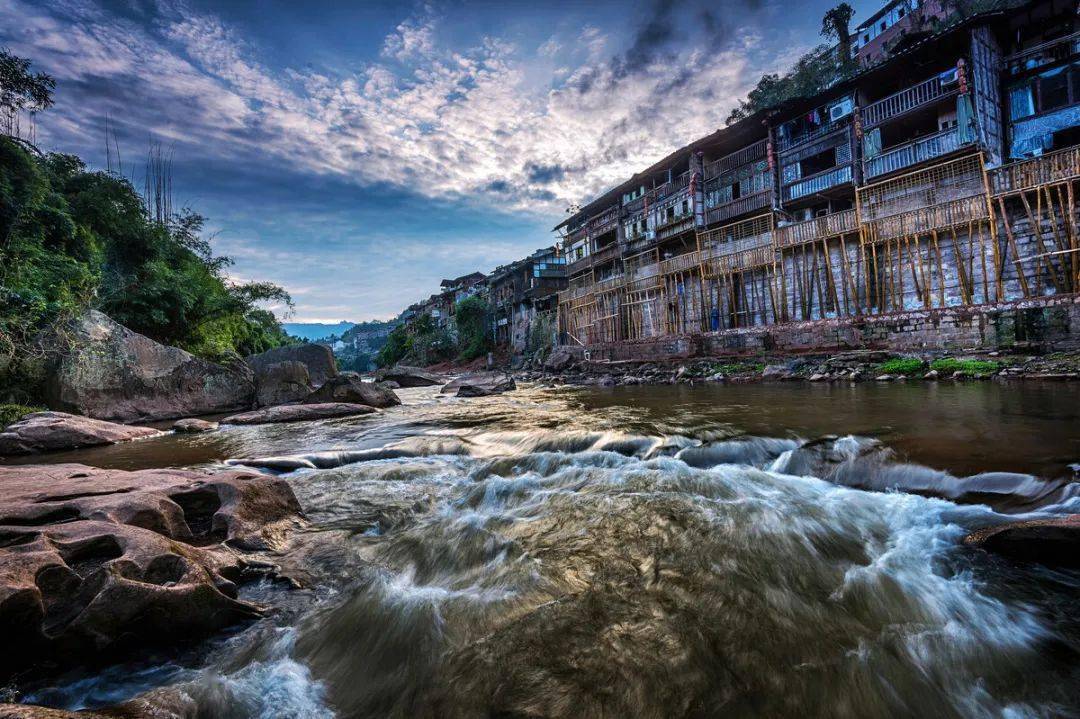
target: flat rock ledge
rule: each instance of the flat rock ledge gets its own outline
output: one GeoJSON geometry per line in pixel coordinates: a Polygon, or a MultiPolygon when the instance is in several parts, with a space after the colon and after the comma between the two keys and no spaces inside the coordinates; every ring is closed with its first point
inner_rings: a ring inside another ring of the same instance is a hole
{"type": "Polygon", "coordinates": [[[11,456],[103,445],[160,435],[160,431],[152,428],[124,425],[61,412],[47,411],[30,414],[0,431],[0,456],[11,456]]]}
{"type": "Polygon", "coordinates": [[[1056,566],[1080,567],[1080,513],[1015,522],[984,528],[971,533],[964,540],[966,545],[979,548],[1014,560],[1039,563],[1056,566]]]}
{"type": "Polygon", "coordinates": [[[480,397],[516,390],[516,383],[512,376],[499,372],[480,372],[461,376],[444,385],[440,391],[444,394],[453,393],[459,397],[480,397]]]}
{"type": "Polygon", "coordinates": [[[314,404],[283,405],[232,415],[221,420],[222,424],[244,425],[306,421],[344,417],[374,413],[376,409],[368,405],[349,403],[318,403],[314,404]]]}
{"type": "Polygon", "coordinates": [[[378,370],[375,375],[375,382],[393,381],[403,388],[442,385],[445,381],[444,377],[420,368],[402,365],[378,370]]]}
{"type": "Polygon", "coordinates": [[[237,584],[267,573],[265,560],[247,559],[240,552],[279,550],[285,546],[288,532],[300,521],[301,509],[287,482],[261,473],[233,470],[209,474],[187,470],[104,470],[76,464],[0,466],[0,635],[20,650],[0,655],[0,674],[7,676],[36,662],[77,663],[124,656],[150,645],[200,637],[265,613],[260,606],[238,599],[237,584]]]}
{"type": "Polygon", "coordinates": [[[341,403],[360,404],[378,408],[385,408],[401,404],[400,400],[391,388],[372,382],[364,382],[356,372],[344,372],[327,381],[303,400],[305,404],[341,403]]]}

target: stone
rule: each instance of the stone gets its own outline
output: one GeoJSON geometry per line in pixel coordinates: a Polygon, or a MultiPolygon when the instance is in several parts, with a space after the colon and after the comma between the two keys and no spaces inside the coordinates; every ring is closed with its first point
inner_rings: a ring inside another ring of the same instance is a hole
{"type": "Polygon", "coordinates": [[[891,381],[895,378],[889,374],[883,374],[875,377],[875,380],[884,382],[887,381],[891,381]]]}
{"type": "Polygon", "coordinates": [[[160,344],[115,322],[101,312],[90,310],[75,320],[55,329],[43,343],[49,358],[45,394],[50,407],[99,419],[119,421],[154,420],[217,413],[250,407],[254,399],[254,383],[246,364],[228,368],[196,357],[181,349],[160,344]]]}
{"type": "Polygon", "coordinates": [[[778,364],[771,364],[764,367],[762,374],[762,379],[769,380],[787,379],[791,375],[786,365],[778,364]]]}
{"type": "Polygon", "coordinates": [[[706,379],[711,382],[722,382],[726,380],[726,376],[721,372],[716,373],[711,375],[706,379]]]}
{"type": "Polygon", "coordinates": [[[311,386],[318,387],[339,374],[334,356],[330,347],[320,344],[306,343],[304,344],[281,347],[247,357],[244,361],[252,370],[258,383],[261,375],[274,365],[285,362],[298,362],[304,366],[311,386]]]}
{"type": "Polygon", "coordinates": [[[396,382],[401,388],[441,385],[446,380],[438,375],[419,368],[402,365],[377,370],[374,381],[379,382],[388,380],[396,382]]]}
{"type": "Polygon", "coordinates": [[[936,370],[931,370],[923,375],[923,379],[930,380],[935,380],[939,378],[939,372],[936,370]]]}
{"type": "Polygon", "coordinates": [[[614,377],[609,374],[605,374],[597,380],[597,385],[604,387],[612,387],[616,385],[616,381],[614,377]]]}
{"type": "Polygon", "coordinates": [[[816,373],[809,376],[809,381],[816,382],[826,380],[829,378],[827,374],[821,373],[816,373]]]}
{"type": "Polygon", "coordinates": [[[971,533],[964,540],[966,545],[979,548],[1018,561],[1043,563],[1047,565],[1075,567],[1080,566],[1080,514],[1072,514],[1009,523],[981,529],[971,533]]]}
{"type": "Polygon", "coordinates": [[[310,404],[286,405],[265,408],[229,416],[220,421],[224,424],[245,425],[310,421],[368,414],[378,411],[369,405],[331,402],[310,404]]]}
{"type": "Polygon", "coordinates": [[[103,445],[161,435],[160,431],[152,428],[125,425],[59,412],[48,411],[32,413],[0,431],[0,456],[19,455],[103,445]]]}
{"type": "Polygon", "coordinates": [[[324,403],[341,403],[362,404],[379,408],[384,408],[401,404],[400,398],[390,389],[377,382],[364,382],[358,373],[352,372],[344,372],[329,380],[303,400],[305,404],[324,403]]]}
{"type": "Polygon", "coordinates": [[[0,633],[21,648],[0,657],[0,666],[17,661],[23,668],[40,656],[76,663],[81,659],[128,650],[143,651],[148,644],[190,639],[263,614],[260,607],[237,598],[237,583],[245,577],[245,560],[234,551],[224,551],[222,542],[243,550],[282,548],[286,534],[300,516],[300,506],[286,481],[243,469],[210,474],[188,470],[104,470],[76,464],[0,466],[0,633]]]}
{"type": "Polygon", "coordinates": [[[467,397],[486,396],[516,389],[515,380],[509,375],[499,372],[480,372],[467,374],[456,378],[442,387],[439,393],[448,394],[454,393],[458,396],[467,397]]]}
{"type": "Polygon", "coordinates": [[[188,418],[176,421],[172,426],[173,432],[188,433],[199,433],[215,431],[220,427],[217,422],[203,420],[195,418],[188,418]]]}
{"type": "Polygon", "coordinates": [[[574,357],[569,351],[562,349],[557,349],[544,361],[544,368],[550,371],[557,372],[562,372],[569,368],[574,362],[574,357]]]}
{"type": "Polygon", "coordinates": [[[379,386],[391,390],[400,389],[401,385],[394,381],[388,380],[375,383],[379,386]]]}
{"type": "Polygon", "coordinates": [[[256,406],[265,407],[301,401],[311,394],[314,388],[306,364],[296,361],[289,360],[275,363],[262,365],[256,373],[256,406]]]}

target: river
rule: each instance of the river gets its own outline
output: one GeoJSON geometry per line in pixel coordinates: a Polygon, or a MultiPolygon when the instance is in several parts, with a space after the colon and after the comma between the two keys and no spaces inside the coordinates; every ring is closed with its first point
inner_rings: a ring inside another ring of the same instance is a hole
{"type": "Polygon", "coordinates": [[[116,666],[24,680],[23,700],[67,708],[100,707],[148,691],[185,697],[205,717],[980,717],[1075,716],[1080,709],[1080,571],[1016,565],[961,544],[967,531],[1029,512],[1080,512],[1080,499],[1061,481],[1034,506],[966,504],[906,493],[865,491],[799,474],[798,440],[831,435],[872,438],[889,450],[851,471],[901,471],[943,482],[988,471],[1029,473],[1045,480],[1067,479],[1080,455],[1080,386],[1072,383],[907,383],[718,385],[602,388],[525,388],[497,397],[458,400],[425,388],[399,391],[406,404],[369,417],[313,423],[235,427],[204,435],[179,435],[47,457],[105,467],[220,466],[229,458],[285,457],[306,467],[286,473],[309,522],[279,562],[309,588],[292,590],[271,582],[247,586],[244,596],[276,607],[272,616],[217,639],[116,666]]]}

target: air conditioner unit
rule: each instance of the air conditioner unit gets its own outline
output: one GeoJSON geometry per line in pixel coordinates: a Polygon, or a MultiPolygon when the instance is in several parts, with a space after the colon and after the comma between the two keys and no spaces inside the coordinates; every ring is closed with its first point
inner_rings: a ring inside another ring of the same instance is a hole
{"type": "Polygon", "coordinates": [[[944,87],[951,86],[957,84],[959,80],[959,74],[958,69],[954,67],[939,74],[939,83],[944,87]]]}
{"type": "Polygon", "coordinates": [[[843,118],[849,115],[853,112],[853,100],[850,98],[846,98],[831,106],[829,110],[829,116],[830,122],[834,122],[843,118]]]}
{"type": "Polygon", "coordinates": [[[643,234],[646,240],[651,240],[655,239],[655,231],[650,229],[651,230],[646,230],[643,234]]]}

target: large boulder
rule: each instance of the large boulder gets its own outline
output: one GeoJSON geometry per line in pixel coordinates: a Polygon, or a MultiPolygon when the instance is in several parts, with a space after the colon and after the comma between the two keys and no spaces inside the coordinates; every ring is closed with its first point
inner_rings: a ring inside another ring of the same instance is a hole
{"type": "Polygon", "coordinates": [[[289,360],[265,365],[255,372],[256,384],[256,404],[260,407],[264,407],[301,401],[311,393],[314,388],[307,366],[301,362],[289,360]]]}
{"type": "Polygon", "coordinates": [[[402,388],[440,385],[444,383],[444,378],[420,368],[402,365],[397,365],[390,368],[384,368],[377,371],[375,377],[375,382],[390,381],[396,382],[402,388]]]}
{"type": "Polygon", "coordinates": [[[9,456],[104,445],[163,434],[158,430],[151,428],[125,425],[59,412],[48,411],[30,414],[0,431],[0,456],[9,456]]]}
{"type": "Polygon", "coordinates": [[[319,403],[317,404],[283,405],[275,406],[229,416],[220,421],[224,424],[245,425],[319,420],[367,414],[378,411],[369,405],[349,403],[319,403]]]}
{"type": "Polygon", "coordinates": [[[544,362],[544,368],[550,371],[557,372],[561,372],[569,369],[574,362],[574,356],[568,351],[564,349],[558,349],[551,354],[544,362]]]}
{"type": "Polygon", "coordinates": [[[516,389],[515,380],[510,375],[498,372],[481,372],[465,375],[457,378],[446,384],[439,392],[444,393],[454,393],[460,397],[478,397],[496,394],[516,389]]]}
{"type": "Polygon", "coordinates": [[[362,404],[382,408],[401,404],[400,399],[393,391],[382,383],[364,382],[356,372],[344,372],[329,380],[305,398],[303,403],[347,403],[362,404]]]}
{"type": "Polygon", "coordinates": [[[259,393],[259,405],[263,406],[301,400],[314,388],[320,387],[328,380],[338,375],[336,362],[330,347],[319,344],[303,344],[276,348],[247,357],[244,361],[252,370],[259,393]],[[302,371],[296,365],[302,365],[302,371]]]}
{"type": "Polygon", "coordinates": [[[281,549],[287,532],[301,515],[299,505],[287,482],[261,473],[235,470],[211,474],[187,470],[106,471],[78,464],[0,467],[0,634],[21,650],[0,656],[0,672],[27,666],[38,658],[71,662],[99,654],[144,649],[147,644],[190,639],[261,614],[262,608],[237,598],[237,583],[250,576],[249,563],[235,551],[225,551],[222,541],[239,550],[281,549]]]}
{"type": "Polygon", "coordinates": [[[1007,523],[978,530],[968,535],[964,541],[968,546],[977,547],[1013,560],[1036,562],[1047,565],[1080,567],[1080,513],[1007,523]]]}
{"type": "Polygon", "coordinates": [[[250,407],[254,397],[254,386],[246,366],[228,368],[196,357],[178,348],[162,345],[115,322],[101,312],[91,310],[76,320],[57,329],[45,343],[51,357],[45,396],[52,408],[108,420],[123,421],[163,419],[228,411],[250,407]]]}

